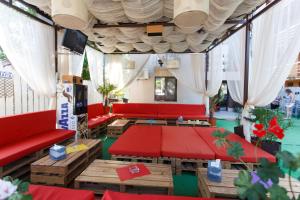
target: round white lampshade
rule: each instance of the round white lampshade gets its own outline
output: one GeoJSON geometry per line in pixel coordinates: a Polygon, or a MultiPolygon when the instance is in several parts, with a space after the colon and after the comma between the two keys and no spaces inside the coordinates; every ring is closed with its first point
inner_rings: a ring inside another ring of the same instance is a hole
{"type": "Polygon", "coordinates": [[[207,18],[209,14],[209,0],[174,0],[174,23],[179,27],[184,27],[188,28],[195,27],[201,27],[207,18]]]}
{"type": "Polygon", "coordinates": [[[63,27],[71,29],[80,30],[85,28],[88,24],[88,11],[86,6],[83,0],[52,0],[52,18],[56,24],[58,24],[63,27]]]}

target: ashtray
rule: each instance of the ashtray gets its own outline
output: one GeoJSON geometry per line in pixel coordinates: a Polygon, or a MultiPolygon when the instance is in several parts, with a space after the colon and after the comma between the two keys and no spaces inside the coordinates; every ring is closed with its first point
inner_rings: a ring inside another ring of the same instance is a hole
{"type": "Polygon", "coordinates": [[[129,167],[129,171],[131,174],[135,174],[140,172],[140,168],[139,170],[138,166],[134,165],[135,166],[131,166],[129,167]]]}

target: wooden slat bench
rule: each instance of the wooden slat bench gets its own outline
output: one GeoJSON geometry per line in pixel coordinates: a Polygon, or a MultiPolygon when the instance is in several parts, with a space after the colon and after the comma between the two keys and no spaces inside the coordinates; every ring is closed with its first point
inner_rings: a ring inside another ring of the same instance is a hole
{"type": "Polygon", "coordinates": [[[133,163],[127,162],[107,160],[96,160],[75,179],[75,188],[80,189],[86,189],[93,190],[97,194],[103,194],[106,189],[117,191],[132,193],[146,193],[163,194],[167,194],[171,195],[173,192],[173,181],[172,176],[171,167],[167,165],[157,164],[150,164],[146,163],[145,165],[149,170],[151,174],[147,175],[124,181],[120,181],[116,171],[117,168],[126,166],[133,163]]]}
{"type": "Polygon", "coordinates": [[[158,158],[148,157],[133,156],[117,155],[112,155],[111,158],[113,160],[120,161],[135,162],[152,163],[158,163],[158,158]]]}

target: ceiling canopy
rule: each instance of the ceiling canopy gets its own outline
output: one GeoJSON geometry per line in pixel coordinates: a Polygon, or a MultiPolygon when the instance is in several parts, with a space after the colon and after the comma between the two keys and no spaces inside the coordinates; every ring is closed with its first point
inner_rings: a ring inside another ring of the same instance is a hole
{"type": "MultiPolygon", "coordinates": [[[[231,28],[239,23],[244,17],[266,1],[267,0],[209,0],[209,9],[206,17],[201,19],[203,21],[195,26],[186,27],[183,22],[174,24],[173,15],[175,0],[59,0],[65,4],[71,4],[77,1],[83,1],[82,12],[88,11],[88,19],[85,26],[81,26],[81,31],[88,35],[89,41],[95,44],[103,53],[123,53],[140,52],[144,53],[149,52],[161,53],[172,52],[201,52],[208,48],[216,39],[220,38],[231,28]],[[146,32],[146,24],[163,24],[162,36],[148,36],[146,32]]],[[[54,10],[52,10],[51,0],[24,0],[27,2],[38,7],[49,15],[53,14],[54,10]]],[[[178,8],[176,5],[176,17],[178,14],[178,8]]]]}

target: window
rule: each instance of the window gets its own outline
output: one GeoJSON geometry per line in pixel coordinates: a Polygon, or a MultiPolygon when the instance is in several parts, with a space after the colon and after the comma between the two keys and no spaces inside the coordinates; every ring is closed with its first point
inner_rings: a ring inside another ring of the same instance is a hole
{"type": "Polygon", "coordinates": [[[154,98],[155,96],[155,101],[177,101],[177,81],[175,77],[162,77],[159,76],[155,77],[155,91],[154,98]]]}

